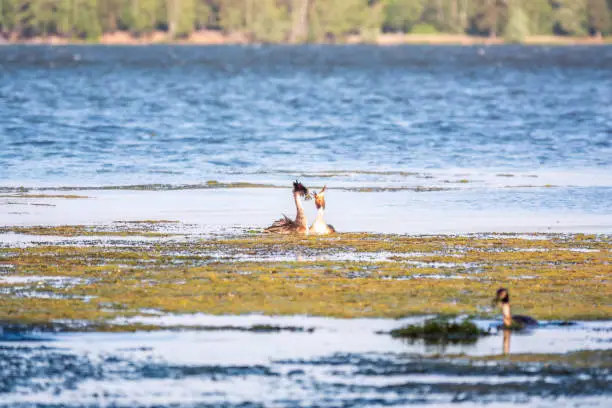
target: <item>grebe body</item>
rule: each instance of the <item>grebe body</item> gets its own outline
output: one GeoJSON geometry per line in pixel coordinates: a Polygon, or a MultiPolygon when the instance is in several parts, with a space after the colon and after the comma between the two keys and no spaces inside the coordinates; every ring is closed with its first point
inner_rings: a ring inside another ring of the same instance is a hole
{"type": "Polygon", "coordinates": [[[276,221],[269,227],[263,230],[268,233],[289,234],[303,234],[308,235],[309,233],[308,223],[301,200],[303,198],[307,200],[310,199],[309,191],[303,184],[296,180],[293,184],[293,195],[296,207],[296,216],[295,220],[291,220],[285,215],[280,219],[276,221]]]}
{"type": "Polygon", "coordinates": [[[518,326],[520,328],[530,327],[534,327],[539,325],[538,321],[530,316],[522,315],[511,315],[509,293],[506,288],[501,288],[497,290],[494,302],[500,304],[502,310],[503,320],[503,326],[509,328],[518,326]]]}
{"type": "Polygon", "coordinates": [[[336,232],[333,226],[326,223],[324,218],[325,208],[325,192],[326,186],[324,186],[322,190],[318,193],[314,192],[313,195],[315,203],[317,210],[317,217],[314,223],[310,228],[310,233],[318,235],[326,235],[331,234],[336,232]]]}

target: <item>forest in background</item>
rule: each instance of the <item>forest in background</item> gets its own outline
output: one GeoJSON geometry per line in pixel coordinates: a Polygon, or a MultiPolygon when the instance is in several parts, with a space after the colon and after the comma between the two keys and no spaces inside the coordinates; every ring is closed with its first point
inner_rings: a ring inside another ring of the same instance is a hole
{"type": "Polygon", "coordinates": [[[239,34],[251,42],[277,43],[330,42],[342,42],[349,36],[359,36],[364,42],[373,41],[382,33],[432,34],[445,33],[495,38],[502,37],[506,40],[520,42],[528,36],[544,35],[601,37],[612,33],[612,0],[0,0],[0,34],[2,38],[12,40],[54,36],[63,38],[95,41],[105,34],[121,32],[128,33],[135,38],[143,38],[155,32],[164,32],[168,40],[187,38],[195,32],[205,30],[214,31],[227,35],[239,34]]]}

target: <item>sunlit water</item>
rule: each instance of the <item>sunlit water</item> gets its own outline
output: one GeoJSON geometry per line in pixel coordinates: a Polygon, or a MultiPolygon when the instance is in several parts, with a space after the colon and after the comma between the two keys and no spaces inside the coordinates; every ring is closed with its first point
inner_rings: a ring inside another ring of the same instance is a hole
{"type": "MultiPolygon", "coordinates": [[[[0,186],[48,187],[165,184],[175,187],[187,184],[205,185],[208,180],[260,182],[290,188],[290,181],[299,176],[307,185],[329,185],[328,220],[340,230],[420,233],[435,232],[479,232],[493,230],[611,232],[609,217],[612,209],[612,47],[414,47],[325,46],[281,47],[191,47],[5,46],[0,48],[0,186]],[[400,191],[361,193],[333,188],[360,188],[404,188],[400,191]],[[418,191],[422,187],[448,189],[441,192],[418,191]]],[[[86,215],[63,205],[55,209],[4,198],[0,204],[1,224],[95,223],[132,218],[138,213],[196,223],[205,228],[267,225],[282,212],[293,212],[287,190],[225,193],[214,189],[204,194],[168,196],[124,195],[120,201],[85,204],[86,215]]]]}
{"type": "MultiPolygon", "coordinates": [[[[504,350],[502,333],[498,333],[471,344],[426,344],[393,339],[387,334],[377,334],[417,319],[394,320],[386,319],[328,319],[299,316],[280,318],[260,316],[225,317],[200,315],[169,317],[140,317],[125,321],[163,324],[248,327],[256,323],[311,328],[313,332],[247,333],[236,331],[165,331],[131,334],[33,334],[25,339],[7,334],[0,341],[0,406],[103,406],[124,407],[147,406],[200,406],[341,407],[395,406],[464,403],[485,403],[499,406],[528,403],[532,406],[606,406],[612,391],[612,376],[607,369],[573,368],[568,366],[533,364],[503,366],[493,363],[441,359],[431,360],[422,356],[465,354],[469,356],[500,355],[504,350]]],[[[608,348],[612,340],[610,323],[581,323],[567,327],[549,324],[529,333],[511,335],[508,353],[560,353],[579,350],[608,348]]],[[[480,326],[490,327],[493,322],[481,321],[480,326]]]]}
{"type": "MultiPolygon", "coordinates": [[[[612,232],[612,47],[371,47],[367,46],[197,47],[1,46],[0,53],[0,225],[103,224],[129,220],[161,219],[181,221],[190,234],[228,234],[268,225],[282,213],[293,214],[289,182],[298,177],[308,186],[328,185],[327,220],[339,230],[419,234],[505,232],[612,232]],[[79,194],[89,198],[75,199],[18,197],[15,187],[50,188],[33,194],[79,194]],[[248,189],[208,188],[207,181],[266,183],[280,188],[248,189]],[[98,187],[136,185],[136,189],[64,191],[62,187],[98,187]]],[[[406,343],[374,332],[399,324],[392,320],[343,322],[304,319],[297,324],[316,327],[315,333],[163,332],[128,334],[60,334],[0,341],[0,407],[53,406],[238,406],[319,407],[438,405],[485,403],[495,406],[610,406],[610,371],[586,369],[555,370],[539,366],[511,367],[422,360],[424,353],[501,354],[502,335],[486,338],[473,345],[440,347],[406,343]]],[[[529,335],[512,337],[511,352],[564,352],[582,349],[610,349],[609,323],[571,327],[546,326],[529,335]]],[[[23,245],[60,239],[3,234],[1,245],[23,245]]],[[[191,325],[190,316],[141,317],[144,322],[191,325]]],[[[312,221],[315,209],[308,203],[308,215],[312,221]]]]}
{"type": "Polygon", "coordinates": [[[486,47],[415,47],[321,46],[299,47],[107,47],[85,46],[57,47],[11,47],[0,47],[0,122],[2,182],[80,184],[179,182],[211,179],[233,174],[271,173],[265,178],[286,179],[275,170],[283,169],[292,173],[320,170],[410,170],[464,168],[520,170],[555,169],[609,169],[612,164],[612,47],[486,47]]]}

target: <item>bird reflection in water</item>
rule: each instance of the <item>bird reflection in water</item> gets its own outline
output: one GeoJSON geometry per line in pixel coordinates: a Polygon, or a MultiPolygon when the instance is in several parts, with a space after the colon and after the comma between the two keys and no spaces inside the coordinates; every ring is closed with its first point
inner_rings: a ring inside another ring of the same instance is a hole
{"type": "Polygon", "coordinates": [[[511,330],[507,329],[503,329],[503,354],[505,355],[509,355],[510,353],[510,344],[511,334],[511,330]]]}

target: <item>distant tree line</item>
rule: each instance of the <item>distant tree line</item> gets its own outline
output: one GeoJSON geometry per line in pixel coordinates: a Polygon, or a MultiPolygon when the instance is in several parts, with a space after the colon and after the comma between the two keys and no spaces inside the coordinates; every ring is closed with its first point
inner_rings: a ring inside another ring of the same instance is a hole
{"type": "Polygon", "coordinates": [[[612,0],[0,0],[0,34],[6,38],[25,38],[50,35],[95,40],[105,33],[128,32],[135,36],[145,36],[155,31],[165,31],[170,39],[185,37],[198,30],[216,30],[226,34],[239,33],[252,41],[269,42],[306,42],[341,41],[349,35],[360,35],[364,40],[373,39],[380,33],[412,33],[421,34],[448,33],[495,37],[499,36],[518,41],[529,35],[602,36],[612,33],[611,13],[612,0]]]}

